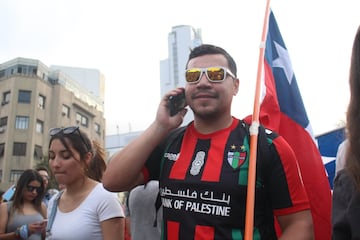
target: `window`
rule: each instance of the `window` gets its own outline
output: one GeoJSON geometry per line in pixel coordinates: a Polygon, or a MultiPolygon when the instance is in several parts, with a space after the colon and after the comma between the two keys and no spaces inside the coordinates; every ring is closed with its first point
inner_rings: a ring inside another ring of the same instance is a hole
{"type": "Polygon", "coordinates": [[[35,146],[34,152],[34,156],[36,159],[40,159],[40,161],[43,157],[43,153],[42,146],[36,145],[35,146]]]}
{"type": "Polygon", "coordinates": [[[5,144],[6,143],[1,143],[0,146],[0,157],[3,157],[4,156],[5,144]]]}
{"type": "Polygon", "coordinates": [[[9,103],[10,101],[10,91],[5,92],[3,93],[3,97],[1,105],[4,105],[9,103]]]}
{"type": "Polygon", "coordinates": [[[13,156],[25,156],[26,154],[26,143],[18,142],[14,142],[13,149],[13,156]]]}
{"type": "Polygon", "coordinates": [[[3,117],[1,118],[0,119],[0,134],[5,132],[7,125],[7,121],[8,117],[3,117]]]}
{"type": "Polygon", "coordinates": [[[76,120],[77,124],[80,124],[81,122],[82,115],[78,113],[76,113],[76,120]]]}
{"type": "Polygon", "coordinates": [[[70,116],[70,107],[66,106],[67,105],[62,105],[62,115],[67,117],[68,119],[70,116]]]}
{"type": "Polygon", "coordinates": [[[6,128],[7,124],[7,121],[8,117],[4,117],[0,118],[0,127],[2,127],[6,128]]]}
{"type": "Polygon", "coordinates": [[[44,129],[43,125],[44,125],[43,121],[39,120],[37,120],[36,125],[36,132],[39,133],[43,133],[44,129]]]}
{"type": "Polygon", "coordinates": [[[40,109],[45,109],[45,100],[46,100],[45,96],[39,95],[38,100],[39,104],[38,102],[38,105],[40,109]]]}
{"type": "Polygon", "coordinates": [[[10,182],[15,182],[13,183],[17,182],[17,181],[20,177],[23,172],[23,170],[11,170],[10,175],[10,182]]]}
{"type": "Polygon", "coordinates": [[[85,118],[84,115],[81,119],[81,124],[82,126],[86,126],[87,128],[88,124],[88,120],[86,116],[85,118]]]}
{"type": "Polygon", "coordinates": [[[30,103],[31,101],[31,91],[19,90],[18,101],[20,103],[30,103]]]}
{"type": "Polygon", "coordinates": [[[16,116],[15,128],[18,129],[28,129],[29,125],[29,117],[25,116],[16,116]]]}
{"type": "Polygon", "coordinates": [[[85,127],[88,127],[88,118],[85,116],[79,113],[76,113],[76,120],[77,124],[80,124],[85,127]]]}
{"type": "Polygon", "coordinates": [[[94,125],[95,132],[98,134],[100,134],[100,129],[101,131],[100,127],[100,124],[96,123],[94,125]]]}

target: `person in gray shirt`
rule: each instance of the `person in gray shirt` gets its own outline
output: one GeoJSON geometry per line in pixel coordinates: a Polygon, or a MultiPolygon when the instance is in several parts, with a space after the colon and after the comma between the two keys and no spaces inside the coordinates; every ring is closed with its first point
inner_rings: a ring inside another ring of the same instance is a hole
{"type": "Polygon", "coordinates": [[[157,240],[161,238],[161,230],[162,212],[162,208],[159,196],[159,182],[154,180],[149,182],[145,185],[140,185],[134,188],[129,192],[126,203],[126,217],[130,219],[130,226],[131,240],[157,240]]]}

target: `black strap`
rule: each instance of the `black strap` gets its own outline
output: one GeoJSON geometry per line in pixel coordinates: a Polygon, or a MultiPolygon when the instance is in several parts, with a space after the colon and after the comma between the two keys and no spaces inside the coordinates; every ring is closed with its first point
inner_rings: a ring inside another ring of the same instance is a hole
{"type": "MultiPolygon", "coordinates": [[[[163,142],[163,143],[167,144],[165,146],[165,151],[163,152],[166,152],[175,139],[176,139],[181,131],[186,131],[186,126],[182,126],[184,127],[180,127],[172,131],[171,132],[163,142]]],[[[158,192],[157,197],[155,203],[155,218],[153,226],[156,227],[157,227],[157,217],[158,211],[160,208],[162,204],[160,192],[158,192]]],[[[159,180],[161,177],[163,164],[165,159],[164,155],[163,154],[160,165],[160,173],[159,180]]],[[[190,125],[190,124],[191,123],[187,124],[190,125]]]]}
{"type": "Polygon", "coordinates": [[[160,192],[158,192],[157,197],[155,203],[155,218],[153,226],[156,227],[157,227],[157,217],[158,211],[160,208],[162,204],[161,199],[160,192]]]}

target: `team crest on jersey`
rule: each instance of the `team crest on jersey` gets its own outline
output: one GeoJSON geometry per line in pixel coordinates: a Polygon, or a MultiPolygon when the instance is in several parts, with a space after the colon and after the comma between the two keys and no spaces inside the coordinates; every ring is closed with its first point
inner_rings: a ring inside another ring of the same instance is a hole
{"type": "Polygon", "coordinates": [[[240,167],[245,161],[247,156],[247,152],[245,151],[229,151],[228,154],[227,158],[228,162],[233,169],[236,169],[240,167]]]}
{"type": "Polygon", "coordinates": [[[190,174],[194,176],[199,174],[202,167],[204,165],[205,153],[204,151],[200,151],[198,152],[197,152],[196,156],[192,163],[191,169],[190,170],[190,174]]]}

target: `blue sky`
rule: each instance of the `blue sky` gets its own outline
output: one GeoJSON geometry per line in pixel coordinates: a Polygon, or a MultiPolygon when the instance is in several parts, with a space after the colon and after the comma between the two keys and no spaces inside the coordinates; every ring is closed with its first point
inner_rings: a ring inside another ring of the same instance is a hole
{"type": "MultiPolygon", "coordinates": [[[[59,65],[99,69],[106,76],[105,116],[107,120],[107,134],[112,134],[143,130],[153,121],[160,97],[159,88],[160,60],[167,58],[167,37],[173,26],[180,25],[189,25],[202,30],[203,42],[222,46],[233,55],[238,64],[238,73],[241,82],[239,94],[234,100],[233,115],[242,118],[252,112],[257,63],[265,5],[266,1],[254,0],[199,0],[195,1],[185,0],[178,1],[156,0],[152,1],[144,0],[119,1],[113,0],[51,0],[0,0],[0,29],[2,29],[0,49],[0,63],[19,57],[35,58],[47,65],[59,65]]],[[[272,0],[271,5],[290,56],[302,97],[315,134],[323,133],[334,129],[340,121],[345,119],[345,113],[349,97],[348,84],[348,74],[352,42],[360,22],[360,0],[315,0],[292,1],[272,0]]]]}

